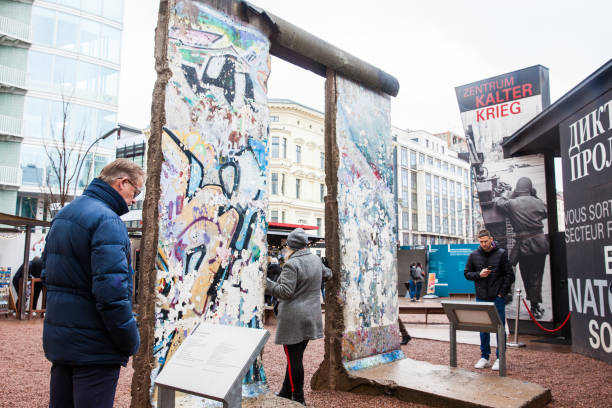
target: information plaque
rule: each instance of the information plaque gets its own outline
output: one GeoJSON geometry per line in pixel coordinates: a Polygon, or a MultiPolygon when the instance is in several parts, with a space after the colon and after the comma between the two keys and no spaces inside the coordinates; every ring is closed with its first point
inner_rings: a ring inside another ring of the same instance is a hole
{"type": "Polygon", "coordinates": [[[225,407],[241,407],[242,391],[242,381],[248,370],[264,346],[270,335],[267,330],[205,323],[200,323],[184,341],[171,359],[156,378],[155,382],[158,387],[158,408],[165,408],[174,407],[174,390],[223,402],[225,407]]]}

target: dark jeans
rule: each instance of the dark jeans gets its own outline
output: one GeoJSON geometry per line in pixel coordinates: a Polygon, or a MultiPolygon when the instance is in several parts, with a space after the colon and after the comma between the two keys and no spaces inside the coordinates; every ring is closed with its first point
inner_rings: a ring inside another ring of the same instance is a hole
{"type": "Polygon", "coordinates": [[[420,281],[416,281],[412,280],[409,282],[410,286],[410,297],[411,299],[416,297],[417,300],[419,300],[422,289],[423,282],[419,280],[420,281]]]}
{"type": "Polygon", "coordinates": [[[291,345],[283,345],[287,360],[287,366],[284,381],[279,395],[289,399],[293,394],[293,399],[297,401],[303,401],[304,397],[303,389],[304,383],[304,376],[303,357],[304,351],[308,343],[308,339],[299,343],[291,345]]]}
{"type": "MultiPolygon", "coordinates": [[[[486,332],[487,333],[481,332],[480,335],[480,343],[481,357],[488,360],[491,353],[490,342],[490,333],[486,332]]],[[[505,326],[505,302],[504,298],[496,297],[494,301],[479,298],[475,298],[477,302],[494,302],[494,303],[503,325],[505,326]]],[[[500,339],[497,339],[498,345],[496,348],[496,357],[499,357],[498,349],[499,350],[500,339]]],[[[505,345],[506,338],[505,327],[504,329],[504,337],[503,341],[505,345]]]]}
{"type": "Polygon", "coordinates": [[[102,408],[112,408],[120,370],[120,365],[103,365],[73,366],[69,365],[53,364],[51,369],[50,390],[50,397],[49,408],[87,408],[91,407],[102,408]]]}
{"type": "Polygon", "coordinates": [[[542,303],[542,284],[544,271],[545,261],[547,254],[540,254],[536,255],[524,255],[519,258],[519,266],[526,293],[526,297],[530,302],[531,304],[538,303],[542,303]]]}

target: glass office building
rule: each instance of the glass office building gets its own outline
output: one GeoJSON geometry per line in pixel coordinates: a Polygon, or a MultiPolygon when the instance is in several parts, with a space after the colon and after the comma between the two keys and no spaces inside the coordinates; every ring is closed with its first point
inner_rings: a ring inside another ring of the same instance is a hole
{"type": "MultiPolygon", "coordinates": [[[[0,212],[45,219],[49,188],[56,188],[59,181],[48,155],[71,154],[70,166],[75,169],[81,155],[94,140],[116,126],[117,116],[123,10],[123,0],[53,0],[28,2],[7,0],[0,0],[0,212]],[[56,147],[64,134],[67,141],[67,147],[56,147]]],[[[76,186],[78,192],[115,156],[115,136],[98,142],[84,160],[78,181],[74,170],[67,172],[74,177],[70,191],[76,186]]]]}

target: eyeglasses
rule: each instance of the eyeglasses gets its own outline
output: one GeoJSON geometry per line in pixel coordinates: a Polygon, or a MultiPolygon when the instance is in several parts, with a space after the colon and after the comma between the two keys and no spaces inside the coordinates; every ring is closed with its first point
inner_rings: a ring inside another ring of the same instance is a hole
{"type": "Polygon", "coordinates": [[[141,194],[141,190],[128,178],[125,179],[135,188],[133,189],[135,189],[133,197],[134,199],[141,194]]]}

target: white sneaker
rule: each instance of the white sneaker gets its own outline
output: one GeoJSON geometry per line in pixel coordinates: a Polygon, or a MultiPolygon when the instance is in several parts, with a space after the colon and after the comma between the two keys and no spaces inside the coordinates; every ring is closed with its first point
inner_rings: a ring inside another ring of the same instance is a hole
{"type": "Polygon", "coordinates": [[[474,368],[479,369],[490,367],[490,361],[484,358],[480,358],[476,364],[475,363],[474,368]]]}
{"type": "Polygon", "coordinates": [[[495,371],[499,371],[499,359],[496,359],[492,367],[492,370],[495,371]]]}

